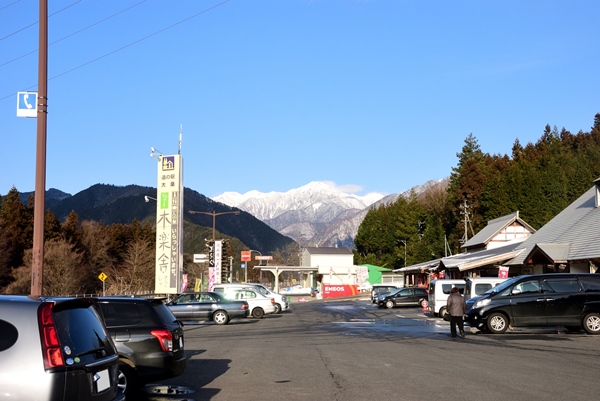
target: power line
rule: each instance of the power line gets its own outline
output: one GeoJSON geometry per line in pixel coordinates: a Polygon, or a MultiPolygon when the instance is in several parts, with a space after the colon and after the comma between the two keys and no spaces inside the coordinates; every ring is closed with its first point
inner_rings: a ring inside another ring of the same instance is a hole
{"type": "MultiPolygon", "coordinates": [[[[37,21],[33,23],[15,31],[4,37],[0,38],[0,42],[1,41],[16,34],[33,26],[39,23],[39,21],[37,21]]],[[[54,13],[49,15],[49,17],[51,17],[65,10],[82,1],[83,0],[77,0],[76,2],[69,5],[59,10],[54,13]]]]}
{"type": "Polygon", "coordinates": [[[1,8],[0,7],[0,11],[1,11],[19,2],[21,0],[17,0],[12,3],[8,4],[5,6],[1,8]]]}
{"type": "MultiPolygon", "coordinates": [[[[105,18],[74,32],[49,44],[50,46],[59,42],[75,35],[112,18],[137,6],[141,4],[147,0],[143,0],[131,6],[120,11],[105,18]]],[[[36,49],[4,63],[0,65],[2,67],[39,51],[36,49]]]]}
{"type": "MultiPolygon", "coordinates": [[[[210,7],[193,15],[183,19],[171,25],[154,32],[146,36],[105,54],[78,66],[63,72],[48,79],[49,81],[67,74],[79,69],[118,52],[166,31],[203,14],[223,5],[230,0],[225,0],[220,3],[210,7]]],[[[0,101],[13,97],[15,93],[12,93],[1,98],[0,101]]],[[[37,87],[37,84],[22,89],[27,90],[37,87]]]]}

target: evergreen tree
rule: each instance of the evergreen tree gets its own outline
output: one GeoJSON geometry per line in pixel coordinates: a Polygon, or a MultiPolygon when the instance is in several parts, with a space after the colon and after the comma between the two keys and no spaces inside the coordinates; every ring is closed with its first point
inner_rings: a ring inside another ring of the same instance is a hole
{"type": "Polygon", "coordinates": [[[21,202],[19,192],[13,187],[3,199],[0,211],[0,288],[4,287],[12,281],[12,270],[23,264],[23,257],[25,250],[32,247],[33,239],[33,208],[26,206],[21,202]]]}

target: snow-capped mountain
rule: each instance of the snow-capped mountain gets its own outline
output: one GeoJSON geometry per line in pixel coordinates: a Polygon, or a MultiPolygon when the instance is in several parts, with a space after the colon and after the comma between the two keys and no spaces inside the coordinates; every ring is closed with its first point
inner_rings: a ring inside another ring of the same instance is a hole
{"type": "Polygon", "coordinates": [[[213,198],[213,200],[238,208],[251,214],[282,234],[292,238],[302,246],[336,246],[353,248],[355,236],[359,227],[367,213],[369,208],[393,202],[399,197],[413,191],[420,193],[437,181],[431,181],[400,194],[385,195],[378,193],[371,193],[363,196],[347,193],[335,187],[332,183],[315,181],[301,187],[285,192],[275,192],[263,193],[255,190],[242,194],[235,192],[227,192],[213,198]]]}
{"type": "Polygon", "coordinates": [[[312,182],[304,186],[285,192],[274,192],[264,193],[257,191],[250,191],[244,194],[233,192],[226,192],[212,199],[250,213],[284,235],[291,237],[302,245],[341,246],[353,246],[353,239],[368,207],[384,198],[384,194],[372,193],[362,196],[348,193],[336,188],[333,184],[325,182],[312,182]],[[361,218],[354,217],[362,211],[365,211],[361,218]]]}

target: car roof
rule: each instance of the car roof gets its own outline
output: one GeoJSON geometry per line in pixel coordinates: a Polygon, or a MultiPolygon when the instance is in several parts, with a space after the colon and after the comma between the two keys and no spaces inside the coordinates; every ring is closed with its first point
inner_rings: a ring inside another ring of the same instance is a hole
{"type": "Polygon", "coordinates": [[[167,298],[162,297],[150,298],[137,297],[117,296],[104,296],[96,298],[101,302],[108,302],[112,301],[125,302],[130,302],[135,303],[133,302],[163,303],[167,298]]]}

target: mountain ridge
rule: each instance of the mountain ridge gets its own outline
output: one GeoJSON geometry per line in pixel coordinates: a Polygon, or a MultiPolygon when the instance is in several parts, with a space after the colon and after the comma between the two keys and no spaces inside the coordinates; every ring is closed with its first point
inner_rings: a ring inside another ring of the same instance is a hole
{"type": "Polygon", "coordinates": [[[416,186],[402,193],[385,196],[379,193],[372,193],[361,196],[339,190],[332,183],[315,181],[301,187],[284,192],[272,192],[264,193],[254,190],[242,194],[235,192],[226,192],[211,199],[248,212],[255,216],[277,231],[304,246],[333,246],[354,248],[354,239],[359,227],[370,208],[394,202],[400,196],[405,196],[412,191],[418,194],[435,184],[444,180],[431,180],[422,185],[416,186]]]}
{"type": "MultiPolygon", "coordinates": [[[[146,196],[152,198],[156,197],[156,188],[135,185],[121,186],[106,184],[96,184],[84,190],[72,195],[53,188],[46,191],[45,208],[53,212],[61,223],[72,211],[76,213],[80,222],[87,220],[100,221],[107,225],[114,224],[129,224],[135,219],[141,222],[147,221],[154,222],[156,214],[156,203],[143,201],[146,196]]],[[[293,239],[289,238],[273,229],[263,222],[243,210],[238,216],[220,216],[216,225],[217,231],[228,236],[237,238],[246,246],[266,254],[293,243],[293,239]]],[[[236,210],[229,206],[213,200],[189,188],[184,188],[184,220],[189,221],[203,227],[212,228],[213,219],[210,215],[202,214],[188,214],[189,210],[212,212],[228,212],[236,210]]],[[[22,202],[26,204],[34,192],[19,193],[22,202]]]]}

